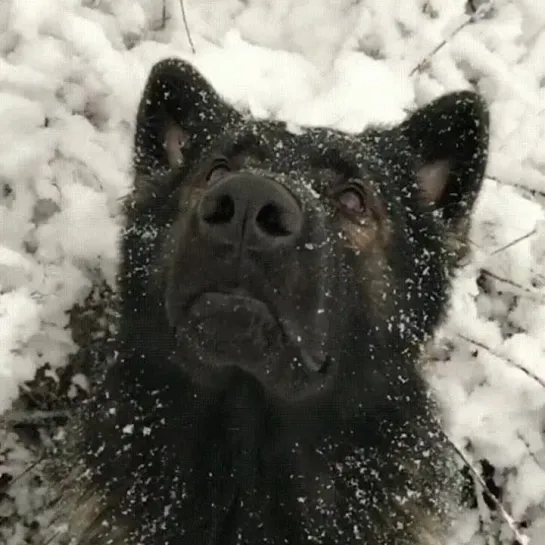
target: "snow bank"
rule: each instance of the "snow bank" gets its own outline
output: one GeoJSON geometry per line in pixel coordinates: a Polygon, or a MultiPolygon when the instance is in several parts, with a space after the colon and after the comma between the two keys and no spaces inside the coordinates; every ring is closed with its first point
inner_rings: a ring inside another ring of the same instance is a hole
{"type": "MultiPolygon", "coordinates": [[[[476,85],[490,104],[493,118],[490,167],[471,235],[475,255],[459,273],[450,317],[438,336],[437,359],[430,368],[430,382],[443,402],[446,431],[474,462],[486,458],[497,467],[497,482],[505,489],[503,501],[535,545],[545,545],[545,448],[543,442],[545,407],[545,109],[545,13],[540,0],[474,1],[483,17],[471,19],[465,0],[360,0],[184,0],[191,37],[188,41],[179,0],[5,0],[0,15],[0,413],[10,406],[19,386],[44,364],[59,368],[76,348],[67,329],[66,311],[86,298],[93,284],[102,281],[114,285],[120,202],[130,183],[129,156],[135,110],[146,75],[154,62],[170,54],[190,58],[229,101],[259,117],[274,117],[302,124],[324,124],[355,132],[371,122],[395,122],[410,110],[444,92],[476,85]]],[[[483,507],[484,527],[479,531],[477,516],[471,512],[461,521],[457,543],[480,544],[486,535],[511,544],[511,531],[483,507]]],[[[21,544],[33,506],[39,504],[40,488],[17,487],[15,506],[21,517],[11,526],[0,523],[0,535],[21,544]]],[[[0,472],[16,476],[24,468],[15,437],[7,433],[0,435],[0,472]]]]}

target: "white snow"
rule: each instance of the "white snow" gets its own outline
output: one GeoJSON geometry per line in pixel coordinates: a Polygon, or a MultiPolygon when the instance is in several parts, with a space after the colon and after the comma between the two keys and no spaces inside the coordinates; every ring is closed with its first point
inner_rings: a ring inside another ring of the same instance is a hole
{"type": "MultiPolygon", "coordinates": [[[[6,410],[17,395],[17,388],[47,361],[53,368],[62,366],[76,348],[67,329],[66,311],[86,298],[94,282],[103,279],[113,285],[117,256],[120,202],[130,183],[129,160],[135,112],[146,75],[154,62],[171,54],[191,59],[230,102],[258,117],[277,117],[296,124],[325,124],[353,132],[372,122],[396,122],[408,111],[447,91],[471,87],[474,83],[489,103],[493,120],[490,165],[472,229],[473,257],[458,274],[450,318],[438,334],[438,358],[430,368],[430,382],[442,402],[446,431],[475,463],[485,458],[495,465],[504,490],[503,504],[534,545],[545,545],[545,10],[541,0],[500,0],[482,3],[484,18],[469,25],[464,0],[275,0],[184,0],[185,12],[196,54],[192,55],[179,0],[165,0],[168,19],[161,29],[163,0],[3,0],[0,12],[0,412],[6,410]]],[[[44,490],[19,486],[15,495],[0,499],[0,538],[11,545],[21,545],[44,490]],[[15,524],[3,524],[14,511],[20,515],[15,524]]],[[[453,544],[512,543],[514,536],[508,525],[490,517],[483,503],[480,510],[486,522],[480,531],[476,512],[463,514],[453,544]]],[[[0,474],[19,475],[32,461],[12,433],[0,431],[0,474]]],[[[78,377],[79,387],[85,387],[85,377],[78,377]]]]}

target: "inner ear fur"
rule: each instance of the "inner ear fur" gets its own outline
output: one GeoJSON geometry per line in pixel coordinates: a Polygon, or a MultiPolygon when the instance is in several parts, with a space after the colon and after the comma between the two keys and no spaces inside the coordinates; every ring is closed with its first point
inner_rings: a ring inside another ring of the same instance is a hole
{"type": "Polygon", "coordinates": [[[476,93],[469,91],[461,91],[445,95],[416,111],[401,125],[401,129],[409,144],[416,158],[415,175],[421,190],[422,197],[431,205],[441,210],[446,221],[456,223],[468,216],[481,188],[487,161],[489,141],[489,116],[488,109],[483,99],[476,93]]]}
{"type": "Polygon", "coordinates": [[[201,73],[188,62],[174,58],[167,58],[154,65],[147,79],[137,112],[133,152],[133,164],[136,175],[149,175],[180,166],[189,150],[206,144],[211,138],[227,128],[231,124],[239,120],[240,115],[223,100],[201,73]]]}

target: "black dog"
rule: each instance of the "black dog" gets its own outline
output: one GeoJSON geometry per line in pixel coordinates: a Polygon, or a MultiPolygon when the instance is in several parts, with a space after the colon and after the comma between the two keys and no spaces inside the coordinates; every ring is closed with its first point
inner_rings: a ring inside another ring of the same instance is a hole
{"type": "Polygon", "coordinates": [[[481,99],[471,91],[450,94],[417,111],[399,126],[368,129],[356,136],[318,127],[290,133],[284,123],[247,120],[224,102],[190,64],[171,59],[160,62],[151,71],[138,111],[134,153],[135,187],[126,204],[119,286],[121,301],[117,356],[74,424],[55,516],[65,525],[51,527],[77,545],[281,545],[323,544],[408,545],[441,543],[459,495],[460,477],[433,410],[421,372],[421,350],[446,311],[452,272],[464,248],[471,210],[481,187],[488,149],[488,113],[481,99]]]}

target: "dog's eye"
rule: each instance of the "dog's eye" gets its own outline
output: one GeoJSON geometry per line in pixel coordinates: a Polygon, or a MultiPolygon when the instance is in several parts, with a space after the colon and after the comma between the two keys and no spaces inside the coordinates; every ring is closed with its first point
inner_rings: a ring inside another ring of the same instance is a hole
{"type": "Polygon", "coordinates": [[[230,171],[229,165],[226,159],[221,158],[213,162],[208,172],[207,178],[206,178],[209,183],[214,183],[218,181],[230,171]]]}
{"type": "Polygon", "coordinates": [[[360,216],[366,212],[366,201],[364,189],[358,183],[351,183],[336,190],[333,197],[338,208],[339,208],[344,212],[352,216],[360,216]]]}

